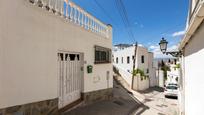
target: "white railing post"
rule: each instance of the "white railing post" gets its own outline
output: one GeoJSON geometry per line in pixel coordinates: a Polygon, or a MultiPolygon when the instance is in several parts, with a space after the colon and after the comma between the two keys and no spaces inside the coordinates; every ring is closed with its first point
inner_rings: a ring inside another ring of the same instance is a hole
{"type": "Polygon", "coordinates": [[[96,34],[97,32],[97,20],[95,18],[95,22],[94,27],[96,34]]]}
{"type": "Polygon", "coordinates": [[[90,25],[91,27],[91,31],[93,31],[93,29],[94,21],[92,17],[90,16],[91,21],[90,25]]]}
{"type": "Polygon", "coordinates": [[[89,14],[87,14],[87,28],[89,31],[90,27],[90,21],[89,14]]]}
{"type": "Polygon", "coordinates": [[[43,4],[42,8],[45,9],[46,7],[47,5],[48,7],[48,0],[41,0],[42,2],[42,6],[43,4]]]}
{"type": "Polygon", "coordinates": [[[77,23],[77,9],[75,5],[74,6],[74,23],[77,23]]]}
{"type": "Polygon", "coordinates": [[[65,16],[64,11],[64,0],[60,0],[61,2],[60,6],[62,7],[60,7],[61,9],[60,13],[63,18],[65,16]]]}
{"type": "Polygon", "coordinates": [[[54,8],[52,4],[53,2],[53,0],[49,0],[48,7],[49,5],[49,11],[51,12],[53,8],[54,8]]]}
{"type": "Polygon", "coordinates": [[[68,0],[66,4],[66,19],[69,19],[69,0],[68,0]]]}
{"type": "Polygon", "coordinates": [[[95,32],[95,20],[96,19],[92,18],[93,20],[92,27],[92,31],[95,32]]]}
{"type": "Polygon", "coordinates": [[[44,8],[47,6],[48,6],[49,11],[53,11],[56,14],[61,14],[61,16],[67,18],[65,19],[69,19],[69,21],[78,25],[82,27],[87,30],[89,30],[98,34],[104,37],[109,38],[110,38],[111,35],[110,34],[112,30],[112,27],[108,25],[103,24],[103,23],[91,15],[69,0],[63,1],[65,0],[33,0],[34,4],[38,4],[44,8]]]}
{"type": "Polygon", "coordinates": [[[88,14],[84,13],[84,28],[87,29],[87,15],[88,14]]]}
{"type": "Polygon", "coordinates": [[[34,4],[35,6],[38,2],[38,0],[34,0],[34,4]]]}
{"type": "Polygon", "coordinates": [[[56,15],[58,11],[57,7],[58,3],[58,0],[55,0],[54,9],[56,11],[55,13],[56,15]]]}
{"type": "Polygon", "coordinates": [[[82,17],[81,18],[81,26],[84,27],[84,13],[82,9],[81,14],[82,17]]]}
{"type": "Polygon", "coordinates": [[[89,27],[92,32],[92,20],[90,16],[89,19],[90,20],[89,23],[89,27]]]}
{"type": "Polygon", "coordinates": [[[73,21],[73,7],[71,1],[70,4],[70,21],[73,21]]]}
{"type": "Polygon", "coordinates": [[[81,14],[80,8],[77,8],[78,12],[78,25],[82,24],[81,23],[80,18],[82,17],[80,16],[81,14]]]}

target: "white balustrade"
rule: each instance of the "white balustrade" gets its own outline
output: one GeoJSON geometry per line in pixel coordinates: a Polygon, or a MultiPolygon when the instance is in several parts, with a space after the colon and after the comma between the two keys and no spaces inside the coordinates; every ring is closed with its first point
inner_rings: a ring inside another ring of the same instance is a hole
{"type": "Polygon", "coordinates": [[[39,5],[39,3],[42,3],[42,6],[43,8],[48,7],[49,11],[53,12],[54,13],[59,14],[63,17],[64,17],[71,22],[76,24],[82,27],[87,30],[91,31],[100,35],[108,38],[110,33],[110,28],[84,10],[78,6],[74,3],[69,0],[29,0],[30,2],[34,2],[34,5],[39,5]]]}

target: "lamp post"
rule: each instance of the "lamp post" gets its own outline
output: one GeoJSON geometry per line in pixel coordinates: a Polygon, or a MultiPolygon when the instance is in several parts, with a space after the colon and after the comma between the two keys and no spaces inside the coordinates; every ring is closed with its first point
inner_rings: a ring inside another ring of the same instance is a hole
{"type": "Polygon", "coordinates": [[[160,49],[162,53],[168,55],[169,54],[173,56],[174,57],[181,57],[182,55],[182,51],[175,51],[167,52],[167,46],[168,42],[163,38],[162,38],[159,44],[160,45],[160,49]]]}

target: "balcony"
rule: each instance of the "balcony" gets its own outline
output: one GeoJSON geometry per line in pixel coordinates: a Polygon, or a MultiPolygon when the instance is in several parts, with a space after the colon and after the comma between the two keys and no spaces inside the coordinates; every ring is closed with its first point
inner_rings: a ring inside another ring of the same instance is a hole
{"type": "Polygon", "coordinates": [[[110,38],[111,36],[111,30],[110,25],[107,25],[103,23],[90,14],[74,3],[69,0],[29,0],[29,2],[36,6],[37,6],[55,14],[64,18],[70,22],[75,24],[76,25],[81,27],[84,28],[84,29],[97,34],[101,36],[106,38],[110,38]]]}

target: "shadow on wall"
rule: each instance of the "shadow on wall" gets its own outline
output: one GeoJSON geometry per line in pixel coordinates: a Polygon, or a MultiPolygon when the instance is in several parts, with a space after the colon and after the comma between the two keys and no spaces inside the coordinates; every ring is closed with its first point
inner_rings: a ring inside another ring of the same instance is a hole
{"type": "Polygon", "coordinates": [[[184,55],[187,56],[188,56],[200,51],[200,50],[204,50],[204,41],[203,37],[204,33],[203,35],[204,31],[204,21],[203,21],[200,26],[196,31],[192,37],[186,45],[184,55]]]}
{"type": "Polygon", "coordinates": [[[164,92],[164,88],[156,86],[154,87],[152,87],[148,89],[143,91],[138,91],[143,94],[149,93],[154,91],[163,92],[164,92]]]}
{"type": "MultiPolygon", "coordinates": [[[[136,105],[129,111],[128,115],[140,115],[144,112],[150,108],[151,107],[149,107],[145,105],[144,104],[144,103],[139,101],[136,97],[134,97],[132,92],[127,89],[118,81],[116,81],[118,80],[114,78],[115,86],[113,87],[117,88],[114,90],[124,90],[126,93],[127,91],[126,95],[134,100],[134,101],[136,105]]],[[[119,98],[123,100],[120,101],[124,100],[122,97],[119,98]]],[[[148,100],[145,100],[146,103],[148,100]]],[[[118,94],[116,94],[117,95],[118,97],[118,94]]],[[[120,95],[120,97],[121,96],[123,95],[120,95]]]]}
{"type": "Polygon", "coordinates": [[[116,73],[116,74],[121,76],[121,74],[120,74],[118,69],[114,66],[113,67],[113,72],[116,73]]]}

